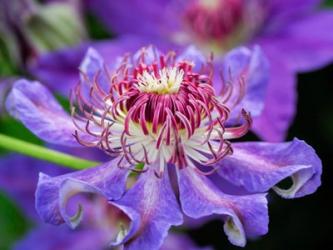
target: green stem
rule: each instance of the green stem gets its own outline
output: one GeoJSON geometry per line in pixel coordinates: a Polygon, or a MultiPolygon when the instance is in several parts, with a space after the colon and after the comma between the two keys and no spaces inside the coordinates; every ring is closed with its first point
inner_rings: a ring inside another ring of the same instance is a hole
{"type": "Polygon", "coordinates": [[[95,166],[101,163],[97,162],[86,160],[76,157],[63,153],[40,146],[18,139],[1,134],[0,135],[0,147],[12,151],[43,160],[63,166],[79,170],[84,169],[95,166]]]}

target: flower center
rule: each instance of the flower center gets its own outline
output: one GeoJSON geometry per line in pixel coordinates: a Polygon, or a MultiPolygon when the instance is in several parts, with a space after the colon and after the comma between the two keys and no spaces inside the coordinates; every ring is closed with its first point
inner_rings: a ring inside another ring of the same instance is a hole
{"type": "Polygon", "coordinates": [[[143,74],[138,76],[137,79],[138,80],[137,87],[141,92],[149,93],[164,94],[168,94],[177,93],[183,80],[184,72],[181,70],[177,69],[177,66],[172,68],[164,68],[159,70],[158,74],[147,72],[149,71],[144,71],[143,74]]]}
{"type": "Polygon", "coordinates": [[[97,75],[91,84],[90,91],[83,90],[86,83],[78,85],[75,96],[80,120],[86,122],[84,128],[79,126],[80,130],[95,138],[93,141],[86,142],[76,133],[78,141],[87,146],[97,146],[109,154],[122,157],[118,165],[127,166],[142,163],[155,167],[158,175],[162,174],[167,163],[174,163],[178,168],[200,166],[204,165],[209,166],[222,158],[231,151],[230,143],[226,139],[242,136],[248,129],[249,124],[239,128],[225,128],[225,122],[228,118],[230,110],[216,96],[212,84],[212,64],[203,65],[199,72],[193,70],[195,65],[191,62],[176,59],[175,54],[171,53],[157,57],[152,60],[146,60],[147,51],[143,50],[135,63],[125,56],[119,67],[109,78],[109,84],[105,89],[105,78],[99,79],[97,75]],[[84,96],[89,92],[89,97],[84,96]]]}

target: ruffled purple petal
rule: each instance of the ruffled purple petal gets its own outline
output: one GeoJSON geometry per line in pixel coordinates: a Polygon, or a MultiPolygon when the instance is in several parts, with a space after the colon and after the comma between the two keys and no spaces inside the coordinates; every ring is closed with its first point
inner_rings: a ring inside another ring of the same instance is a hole
{"type": "Polygon", "coordinates": [[[71,173],[57,177],[52,178],[42,173],[40,175],[38,185],[36,192],[36,209],[42,219],[46,222],[53,224],[61,224],[65,222],[75,228],[80,221],[82,213],[82,208],[77,209],[75,216],[71,216],[67,214],[66,209],[67,204],[70,198],[77,194],[84,193],[89,193],[102,196],[109,200],[119,199],[125,191],[128,171],[121,169],[116,166],[117,159],[112,161],[101,166],[71,173]]]}
{"type": "Polygon", "coordinates": [[[213,184],[207,177],[198,174],[194,171],[188,168],[186,168],[179,171],[178,176],[179,182],[180,200],[183,211],[188,217],[197,218],[214,214],[220,214],[225,222],[224,226],[224,230],[232,244],[239,246],[245,246],[246,242],[246,237],[253,237],[262,235],[267,233],[268,229],[268,220],[267,201],[264,194],[237,196],[225,194],[216,187],[213,184]]]}
{"type": "Polygon", "coordinates": [[[319,158],[311,146],[295,138],[292,142],[278,144],[274,143],[259,142],[237,143],[233,143],[233,154],[222,160],[218,171],[219,175],[231,183],[254,193],[267,191],[273,187],[276,192],[285,198],[292,198],[301,197],[315,192],[321,183],[320,179],[322,171],[322,165],[319,158]],[[275,185],[287,177],[291,177],[293,182],[292,186],[286,190],[280,189],[275,185]]]}
{"type": "Polygon", "coordinates": [[[6,101],[6,108],[11,115],[18,119],[29,129],[36,135],[46,141],[51,143],[68,146],[79,146],[73,135],[75,128],[71,118],[64,110],[48,90],[38,82],[25,80],[18,80],[14,85],[6,101]]]}
{"type": "MultiPolygon", "coordinates": [[[[253,117],[259,116],[263,110],[266,91],[268,83],[269,69],[268,62],[259,46],[255,46],[253,50],[243,47],[235,49],[226,54],[221,65],[217,67],[221,67],[221,71],[224,81],[227,85],[230,84],[232,89],[232,95],[226,104],[230,106],[237,105],[233,110],[234,115],[238,115],[242,108],[251,113],[253,117]],[[242,94],[243,92],[245,95],[243,99],[239,100],[242,94]]],[[[220,91],[221,86],[216,85],[215,88],[220,91]]]]}
{"type": "Polygon", "coordinates": [[[140,216],[138,223],[139,227],[135,237],[126,243],[129,238],[124,237],[125,248],[126,250],[147,249],[159,249],[161,246],[171,226],[176,225],[180,225],[183,221],[181,212],[170,183],[169,177],[166,171],[161,178],[157,178],[153,170],[150,169],[146,172],[141,174],[135,185],[116,203],[123,209],[130,208],[137,212],[140,216]]]}

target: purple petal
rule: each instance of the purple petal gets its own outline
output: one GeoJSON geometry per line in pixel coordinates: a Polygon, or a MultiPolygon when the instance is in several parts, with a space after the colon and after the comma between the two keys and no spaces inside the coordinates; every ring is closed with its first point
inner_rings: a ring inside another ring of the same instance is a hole
{"type": "Polygon", "coordinates": [[[161,54],[161,51],[156,46],[150,45],[145,47],[143,48],[145,49],[140,49],[134,53],[133,58],[134,62],[135,61],[139,60],[142,55],[143,51],[144,53],[145,63],[147,64],[151,64],[155,62],[157,57],[158,60],[161,54]]]}
{"type": "MultiPolygon", "coordinates": [[[[167,172],[164,173],[163,177],[159,178],[157,177],[152,169],[149,169],[146,173],[142,173],[135,185],[116,203],[124,209],[130,208],[137,212],[140,216],[140,220],[138,223],[140,226],[137,232],[137,236],[125,244],[125,249],[129,250],[144,249],[159,249],[162,244],[164,239],[167,235],[169,228],[173,225],[180,225],[182,222],[182,215],[175,196],[173,192],[167,172]]],[[[124,242],[129,239],[125,237],[124,242]]]]}
{"type": "Polygon", "coordinates": [[[296,81],[294,73],[289,70],[285,64],[268,54],[270,65],[270,79],[265,99],[265,105],[261,115],[258,117],[254,117],[252,130],[263,139],[267,141],[282,141],[286,137],[287,131],[295,115],[296,99],[295,85],[296,81]]]}
{"type": "Polygon", "coordinates": [[[73,227],[77,226],[80,220],[82,210],[80,208],[77,212],[75,218],[71,218],[66,212],[66,206],[70,198],[75,195],[81,193],[90,193],[106,197],[108,200],[119,199],[125,191],[126,180],[128,171],[120,169],[116,165],[117,159],[112,161],[101,166],[71,173],[57,177],[52,178],[42,173],[40,175],[38,185],[36,192],[36,205],[37,211],[42,219],[47,222],[53,224],[60,224],[66,222],[73,227]]]}
{"type": "Polygon", "coordinates": [[[184,51],[177,57],[177,61],[189,61],[194,63],[194,70],[195,70],[199,71],[203,65],[204,65],[207,63],[207,59],[199,49],[193,45],[191,45],[184,49],[184,51]]]}
{"type": "Polygon", "coordinates": [[[94,48],[90,47],[87,51],[83,60],[79,67],[81,72],[80,79],[81,84],[80,85],[80,95],[83,95],[85,100],[89,102],[92,98],[90,92],[94,82],[98,82],[102,89],[107,92],[109,91],[110,83],[110,76],[108,76],[108,72],[106,70],[106,65],[102,57],[94,48]]]}
{"type": "Polygon", "coordinates": [[[288,25],[292,21],[304,15],[312,12],[320,6],[323,1],[321,0],[268,0],[265,7],[267,12],[268,20],[266,20],[266,25],[265,29],[271,31],[277,31],[282,29],[288,25]]]}
{"type": "Polygon", "coordinates": [[[9,113],[20,121],[37,136],[48,142],[68,146],[79,146],[73,135],[75,127],[70,116],[66,113],[47,89],[38,82],[25,80],[18,80],[14,85],[6,101],[6,107],[9,113]]]}
{"type": "Polygon", "coordinates": [[[63,49],[53,52],[49,52],[41,55],[29,64],[29,71],[39,80],[45,84],[53,91],[57,91],[67,96],[69,95],[70,91],[79,80],[79,73],[78,68],[86,52],[89,47],[89,44],[85,43],[76,47],[63,49]]]}
{"type": "Polygon", "coordinates": [[[256,142],[242,143],[234,143],[233,146],[234,151],[232,155],[225,158],[221,163],[221,168],[218,170],[220,175],[231,183],[246,189],[251,192],[265,192],[274,187],[274,190],[284,198],[292,198],[304,196],[315,192],[321,183],[320,179],[322,170],[321,162],[314,150],[303,141],[295,139],[291,142],[275,144],[277,143],[256,142]],[[292,177],[293,185],[286,191],[274,186],[281,181],[288,177],[292,177]]]}
{"type": "Polygon", "coordinates": [[[284,61],[291,69],[299,71],[307,71],[320,68],[333,61],[333,36],[332,32],[326,32],[331,29],[331,25],[333,22],[333,11],[326,10],[324,11],[318,11],[294,20],[284,27],[279,34],[261,37],[263,38],[257,41],[263,46],[264,51],[268,54],[284,61]],[[285,53],[281,53],[282,50],[285,53]]]}
{"type": "Polygon", "coordinates": [[[224,226],[224,230],[228,237],[230,242],[238,246],[245,246],[246,242],[246,236],[253,237],[265,234],[268,230],[268,216],[266,195],[262,194],[238,196],[228,195],[223,193],[216,187],[212,183],[207,177],[198,174],[194,171],[188,168],[186,168],[179,171],[178,175],[179,181],[180,199],[184,213],[188,216],[194,218],[198,218],[215,214],[221,215],[225,222],[224,226]]]}
{"type": "MultiPolygon", "coordinates": [[[[232,84],[233,93],[227,104],[233,106],[236,102],[236,107],[233,109],[234,115],[238,115],[242,108],[250,112],[253,117],[259,116],[263,109],[269,72],[268,61],[261,51],[260,47],[256,46],[252,50],[242,47],[235,49],[226,54],[221,65],[224,82],[232,84]],[[237,105],[237,100],[240,94],[245,91],[245,95],[241,102],[237,105]],[[245,80],[245,87],[241,88],[241,81],[245,80]]],[[[221,89],[221,86],[216,86],[216,89],[221,89]]]]}
{"type": "Polygon", "coordinates": [[[86,76],[90,79],[88,80],[93,80],[97,72],[103,70],[104,63],[104,59],[102,57],[94,48],[90,47],[87,51],[85,56],[80,66],[80,71],[86,74],[86,76]]]}

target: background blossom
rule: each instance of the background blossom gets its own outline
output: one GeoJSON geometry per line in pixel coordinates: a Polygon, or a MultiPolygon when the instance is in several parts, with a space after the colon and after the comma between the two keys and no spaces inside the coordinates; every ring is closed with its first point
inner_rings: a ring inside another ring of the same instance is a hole
{"type": "Polygon", "coordinates": [[[328,31],[333,20],[333,11],[320,9],[321,0],[289,1],[278,1],[272,0],[264,1],[252,0],[248,1],[226,0],[207,1],[203,0],[190,0],[184,1],[171,0],[167,1],[147,1],[143,4],[139,1],[100,2],[90,1],[90,6],[107,26],[111,30],[121,35],[126,34],[133,34],[147,41],[167,40],[171,43],[179,45],[186,45],[192,42],[208,52],[214,51],[217,58],[221,57],[225,52],[236,46],[259,44],[269,59],[271,66],[270,82],[265,103],[265,109],[262,116],[254,121],[254,131],[265,140],[278,141],[284,139],[288,128],[294,117],[297,96],[295,92],[296,86],[296,81],[295,77],[297,72],[313,70],[323,66],[332,61],[333,54],[333,37],[328,31]],[[209,33],[209,27],[214,27],[216,25],[215,32],[209,33]],[[215,15],[221,18],[216,20],[215,15]],[[133,11],[137,15],[131,15],[133,11]]]}

